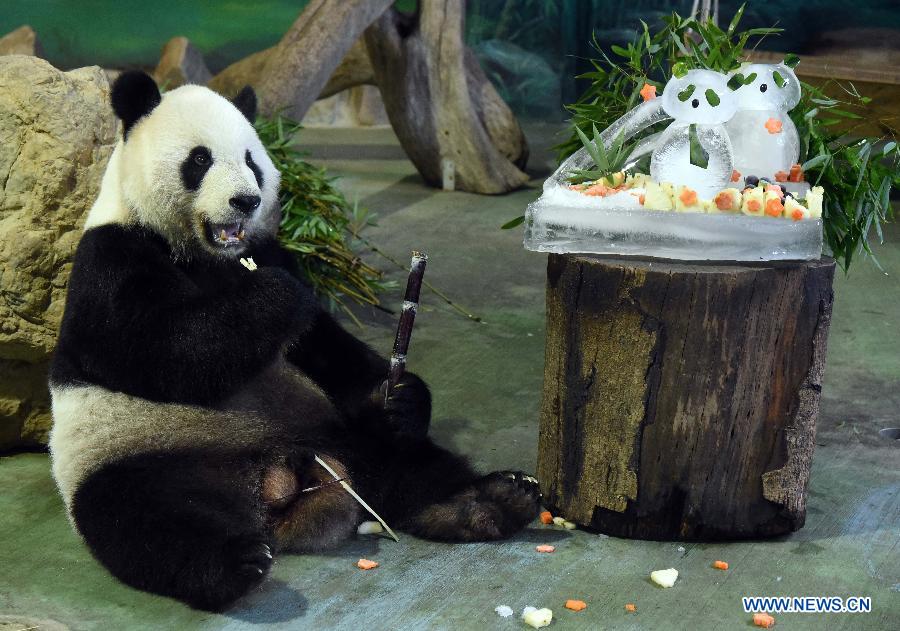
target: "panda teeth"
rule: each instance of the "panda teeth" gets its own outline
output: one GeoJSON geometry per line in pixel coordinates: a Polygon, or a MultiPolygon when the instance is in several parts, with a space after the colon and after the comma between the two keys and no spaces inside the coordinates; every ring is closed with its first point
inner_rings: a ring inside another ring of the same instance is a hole
{"type": "Polygon", "coordinates": [[[220,234],[219,236],[221,241],[227,241],[227,236],[226,231],[225,229],[221,229],[220,234]]]}
{"type": "Polygon", "coordinates": [[[241,228],[237,236],[237,237],[239,240],[243,240],[245,236],[245,230],[242,228],[241,228]]]}

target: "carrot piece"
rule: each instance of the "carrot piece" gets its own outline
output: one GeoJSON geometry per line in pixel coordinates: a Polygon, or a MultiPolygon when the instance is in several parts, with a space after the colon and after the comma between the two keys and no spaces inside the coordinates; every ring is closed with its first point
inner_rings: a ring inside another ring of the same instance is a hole
{"type": "Polygon", "coordinates": [[[781,133],[783,125],[782,121],[778,119],[773,118],[769,118],[764,125],[767,130],[770,134],[776,134],[781,133]]]}
{"type": "Polygon", "coordinates": [[[733,200],[732,195],[725,191],[721,191],[715,198],[715,202],[718,209],[723,211],[727,210],[731,210],[733,206],[733,200]]]}
{"type": "Polygon", "coordinates": [[[732,182],[736,182],[740,181],[741,176],[740,172],[734,169],[733,170],[731,180],[732,182]]]}
{"type": "Polygon", "coordinates": [[[656,96],[656,86],[652,85],[646,82],[639,93],[645,102],[657,97],[656,96]]]}
{"type": "Polygon", "coordinates": [[[695,204],[697,201],[697,193],[693,190],[686,187],[685,186],[678,198],[683,202],[685,206],[689,206],[695,204]]]}
{"type": "Polygon", "coordinates": [[[793,182],[800,182],[804,181],[804,178],[801,164],[795,164],[791,166],[788,181],[793,182]]]}
{"type": "Polygon", "coordinates": [[[543,524],[548,525],[553,523],[553,519],[552,514],[548,511],[544,511],[540,513],[540,520],[543,524]]]}
{"type": "Polygon", "coordinates": [[[765,211],[767,215],[774,217],[780,217],[783,213],[784,207],[781,201],[777,199],[770,199],[766,204],[765,211]]]}
{"type": "Polygon", "coordinates": [[[803,219],[804,215],[803,211],[799,209],[795,209],[792,213],[791,216],[794,221],[799,221],[803,219]]]}
{"type": "Polygon", "coordinates": [[[538,552],[543,553],[551,553],[555,551],[555,547],[551,545],[539,545],[534,549],[538,552]]]}
{"type": "Polygon", "coordinates": [[[729,566],[730,565],[726,562],[720,560],[716,560],[715,562],[714,560],[713,566],[715,569],[724,570],[728,570],[729,566]]]}
{"type": "Polygon", "coordinates": [[[360,559],[357,563],[357,567],[362,570],[370,570],[378,567],[380,563],[366,559],[360,559]]]}
{"type": "Polygon", "coordinates": [[[752,199],[747,202],[747,209],[754,213],[759,212],[761,206],[759,201],[752,199]]]}
{"type": "Polygon", "coordinates": [[[789,175],[787,172],[781,171],[777,171],[779,172],[776,172],[774,177],[777,182],[784,182],[788,181],[789,175]]]}
{"type": "Polygon", "coordinates": [[[770,615],[766,613],[755,613],[753,616],[753,624],[759,627],[768,628],[772,627],[775,623],[775,619],[770,615]]]}
{"type": "Polygon", "coordinates": [[[566,601],[565,606],[566,608],[577,612],[584,609],[588,606],[584,601],[580,600],[570,599],[566,601]]]}
{"type": "Polygon", "coordinates": [[[636,608],[635,604],[631,603],[627,603],[626,605],[625,603],[625,610],[629,612],[636,612],[636,608]]]}
{"type": "Polygon", "coordinates": [[[645,194],[641,194],[638,199],[640,204],[643,205],[645,204],[645,198],[646,198],[645,194]]]}

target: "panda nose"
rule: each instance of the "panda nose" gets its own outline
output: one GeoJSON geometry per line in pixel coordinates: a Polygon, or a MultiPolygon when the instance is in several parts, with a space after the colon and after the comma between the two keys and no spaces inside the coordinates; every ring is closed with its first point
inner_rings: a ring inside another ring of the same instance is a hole
{"type": "Polygon", "coordinates": [[[232,197],[229,201],[229,203],[232,208],[246,214],[250,214],[260,205],[261,199],[259,195],[248,195],[243,194],[232,197]]]}

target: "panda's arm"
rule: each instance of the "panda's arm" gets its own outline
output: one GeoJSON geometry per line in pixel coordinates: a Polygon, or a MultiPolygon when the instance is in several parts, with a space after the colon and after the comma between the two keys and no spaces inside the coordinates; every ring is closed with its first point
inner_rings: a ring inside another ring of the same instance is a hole
{"type": "Polygon", "coordinates": [[[412,372],[406,372],[389,394],[385,405],[383,385],[388,373],[389,363],[366,344],[348,332],[328,313],[320,311],[313,323],[288,349],[287,359],[302,370],[322,388],[346,417],[364,429],[381,431],[387,426],[394,431],[405,434],[423,435],[427,432],[431,414],[431,399],[429,390],[424,381],[412,372]]]}
{"type": "Polygon", "coordinates": [[[151,235],[107,227],[87,230],[78,250],[70,283],[66,318],[75,335],[67,335],[66,346],[90,378],[114,389],[151,399],[206,404],[218,402],[276,358],[279,351],[305,327],[309,325],[317,307],[314,296],[282,268],[264,268],[251,272],[235,262],[213,287],[201,287],[173,263],[167,250],[151,235]]]}
{"type": "MultiPolygon", "coordinates": [[[[388,374],[389,362],[363,342],[344,329],[330,314],[320,308],[310,328],[305,331],[291,344],[286,355],[288,360],[303,371],[321,387],[346,416],[354,420],[380,427],[386,419],[399,430],[414,428],[416,432],[426,432],[431,413],[431,398],[426,384],[415,373],[407,372],[389,396],[388,406],[384,405],[384,394],[381,387],[388,374]]],[[[296,258],[273,241],[258,245],[254,250],[254,260],[261,265],[275,265],[283,267],[303,281],[296,258]]]]}

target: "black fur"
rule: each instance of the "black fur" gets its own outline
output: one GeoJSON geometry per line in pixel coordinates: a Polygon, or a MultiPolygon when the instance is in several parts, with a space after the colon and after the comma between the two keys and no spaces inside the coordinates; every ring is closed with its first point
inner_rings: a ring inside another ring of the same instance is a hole
{"type": "Polygon", "coordinates": [[[250,272],[235,262],[225,263],[203,258],[176,265],[166,240],[145,228],[108,225],[86,231],[76,253],[60,335],[51,373],[53,383],[91,383],[151,400],[211,405],[215,403],[273,361],[285,341],[309,328],[319,310],[313,293],[282,267],[272,266],[250,272]]]}
{"type": "Polygon", "coordinates": [[[195,191],[199,189],[205,175],[211,167],[213,163],[213,158],[210,150],[203,145],[192,148],[188,155],[183,161],[180,168],[180,172],[182,183],[186,190],[195,191]]]}
{"type": "MultiPolygon", "coordinates": [[[[167,242],[153,232],[136,227],[104,226],[86,231],[76,254],[60,338],[51,373],[52,384],[91,383],[152,400],[214,405],[282,354],[326,392],[334,407],[326,418],[311,418],[312,410],[296,409],[289,419],[271,418],[271,443],[247,449],[230,448],[139,453],[107,465],[83,481],[72,502],[75,522],[95,556],[124,582],[142,589],[179,598],[198,608],[220,610],[257,584],[269,569],[278,519],[293,508],[302,519],[304,506],[322,506],[300,496],[293,505],[275,510],[261,499],[261,481],[274,465],[293,472],[301,484],[321,473],[311,454],[333,458],[347,468],[357,491],[393,526],[427,538],[450,541],[488,540],[508,536],[537,516],[538,486],[515,473],[477,474],[463,458],[433,444],[426,436],[432,405],[426,384],[409,372],[384,400],[383,383],[389,363],[338,325],[330,315],[318,307],[310,290],[299,280],[296,259],[271,240],[255,244],[250,252],[259,268],[251,273],[233,261],[200,260],[174,264],[167,242]]],[[[327,531],[356,525],[325,522],[312,535],[327,541],[327,531]]]]}
{"type": "Polygon", "coordinates": [[[251,124],[255,123],[257,112],[257,97],[255,92],[251,86],[247,85],[232,99],[232,102],[251,124]]]}
{"type": "Polygon", "coordinates": [[[245,154],[245,161],[247,165],[253,173],[257,183],[261,190],[263,186],[263,177],[262,172],[259,167],[255,162],[252,157],[251,153],[248,149],[245,154]]]}
{"type": "Polygon", "coordinates": [[[121,74],[114,82],[111,93],[111,101],[114,112],[123,122],[123,137],[127,139],[129,131],[139,119],[149,114],[161,101],[161,96],[157,86],[153,79],[145,73],[140,71],[131,71],[121,74]]]}

